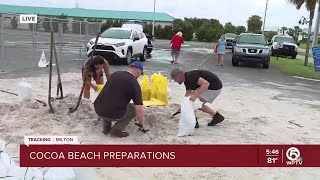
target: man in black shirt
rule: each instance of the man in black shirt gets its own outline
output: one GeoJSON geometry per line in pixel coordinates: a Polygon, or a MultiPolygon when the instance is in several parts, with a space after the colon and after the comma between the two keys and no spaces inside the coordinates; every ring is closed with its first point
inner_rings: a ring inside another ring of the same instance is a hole
{"type": "Polygon", "coordinates": [[[140,86],[137,79],[143,72],[143,67],[141,63],[135,60],[129,67],[128,71],[118,71],[113,73],[109,75],[108,80],[105,85],[101,92],[96,99],[94,103],[95,110],[97,114],[103,121],[103,133],[106,134],[110,133],[115,136],[120,137],[126,137],[130,134],[124,130],[130,122],[136,115],[139,122],[135,125],[138,125],[145,132],[143,108],[143,104],[140,86]],[[112,128],[112,121],[117,121],[112,128]],[[129,103],[132,99],[134,104],[129,103]]]}
{"type": "MultiPolygon", "coordinates": [[[[176,82],[180,84],[184,83],[186,90],[186,96],[190,96],[190,100],[194,102],[198,97],[203,103],[202,107],[198,110],[200,110],[211,115],[212,115],[212,121],[207,126],[213,126],[223,121],[224,117],[220,113],[216,112],[209,107],[205,105],[208,101],[211,105],[213,102],[220,93],[223,86],[221,81],[216,75],[209,71],[201,70],[193,70],[188,72],[184,72],[182,68],[177,67],[173,69],[170,75],[172,79],[176,82]]],[[[196,122],[196,128],[200,127],[199,126],[198,122],[196,122]]]]}

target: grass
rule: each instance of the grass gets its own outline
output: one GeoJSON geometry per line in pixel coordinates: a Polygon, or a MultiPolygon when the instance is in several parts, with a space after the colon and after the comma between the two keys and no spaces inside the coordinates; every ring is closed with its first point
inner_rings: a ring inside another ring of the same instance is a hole
{"type": "Polygon", "coordinates": [[[300,76],[300,77],[316,79],[320,79],[320,72],[315,72],[314,65],[313,63],[309,63],[308,66],[304,66],[304,61],[300,60],[295,60],[287,58],[279,57],[277,61],[276,57],[271,57],[271,66],[275,68],[280,70],[280,72],[295,76],[300,76]]]}
{"type": "MultiPolygon", "coordinates": [[[[304,49],[306,49],[306,43],[301,43],[299,47],[299,48],[304,49]]],[[[310,48],[311,50],[311,45],[310,48]]]]}
{"type": "MultiPolygon", "coordinates": [[[[298,55],[303,56],[305,56],[306,53],[304,52],[298,52],[298,55]]],[[[311,53],[309,53],[309,57],[313,57],[311,53]]]]}
{"type": "MultiPolygon", "coordinates": [[[[301,43],[299,47],[299,48],[304,49],[306,49],[306,43],[301,43]]],[[[313,44],[312,46],[312,42],[310,42],[310,46],[309,48],[311,51],[313,44]]],[[[319,43],[318,45],[320,45],[319,43]]]]}

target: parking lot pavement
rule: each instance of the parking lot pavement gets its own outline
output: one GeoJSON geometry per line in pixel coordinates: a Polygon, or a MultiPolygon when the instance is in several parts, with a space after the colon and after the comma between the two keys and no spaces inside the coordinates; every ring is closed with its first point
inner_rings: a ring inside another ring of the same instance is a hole
{"type": "MultiPolygon", "coordinates": [[[[187,42],[183,44],[179,59],[179,64],[175,65],[170,63],[171,59],[170,51],[169,40],[156,40],[154,43],[154,49],[150,58],[143,62],[146,74],[150,75],[156,72],[161,72],[162,74],[169,75],[171,69],[175,66],[182,66],[185,70],[202,69],[212,71],[222,78],[224,84],[228,85],[230,84],[235,85],[239,84],[243,81],[249,82],[257,85],[285,89],[284,87],[293,86],[300,90],[294,91],[294,88],[289,88],[291,92],[295,92],[302,96],[308,94],[319,94],[320,84],[319,82],[295,78],[281,73],[274,68],[266,69],[252,65],[242,65],[239,67],[234,67],[231,65],[232,53],[228,49],[225,56],[224,67],[216,66],[217,62],[217,55],[213,53],[214,44],[212,43],[187,42]],[[280,84],[280,86],[266,83],[264,82],[272,82],[276,84],[280,84]],[[298,84],[307,84],[305,88],[298,84]],[[317,91],[309,90],[313,89],[317,91]]],[[[0,78],[16,78],[32,76],[41,76],[41,74],[49,74],[49,68],[38,68],[37,65],[43,49],[45,51],[47,60],[49,60],[49,47],[39,48],[35,54],[35,58],[32,60],[32,48],[26,46],[24,47],[16,47],[6,46],[5,51],[6,56],[8,56],[10,60],[5,62],[5,73],[0,73],[0,78]]],[[[81,56],[81,60],[78,52],[74,53],[71,51],[78,51],[75,49],[64,49],[62,56],[58,57],[61,63],[61,73],[72,72],[77,72],[81,73],[81,69],[85,55],[81,56]]],[[[125,70],[128,68],[123,65],[111,65],[111,71],[125,70]]]]}

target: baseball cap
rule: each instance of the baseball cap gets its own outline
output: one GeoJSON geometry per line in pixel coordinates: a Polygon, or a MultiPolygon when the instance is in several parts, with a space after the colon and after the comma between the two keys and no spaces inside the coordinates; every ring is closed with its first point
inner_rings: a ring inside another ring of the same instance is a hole
{"type": "Polygon", "coordinates": [[[182,68],[180,67],[174,67],[176,68],[172,69],[171,74],[170,72],[171,80],[176,78],[179,74],[183,72],[182,68]]]}
{"type": "Polygon", "coordinates": [[[141,74],[143,74],[143,67],[142,63],[138,61],[135,61],[133,62],[128,66],[133,67],[139,68],[142,72],[141,74]]]}

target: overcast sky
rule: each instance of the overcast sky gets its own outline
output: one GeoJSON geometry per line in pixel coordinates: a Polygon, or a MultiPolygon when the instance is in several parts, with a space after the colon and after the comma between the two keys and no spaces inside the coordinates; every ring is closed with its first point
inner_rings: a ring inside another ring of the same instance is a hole
{"type": "MultiPolygon", "coordinates": [[[[223,24],[230,22],[235,25],[242,25],[246,26],[246,22],[249,16],[256,14],[261,16],[263,19],[266,0],[156,0],[156,11],[164,12],[176,18],[192,17],[205,18],[214,18],[219,20],[223,24]]],[[[287,3],[287,0],[269,0],[266,23],[266,27],[280,27],[284,26],[288,27],[292,27],[298,24],[299,19],[303,16],[308,17],[308,13],[304,6],[300,10],[296,10],[295,6],[287,3]]],[[[153,12],[153,0],[98,0],[94,1],[88,0],[79,0],[79,4],[81,8],[94,9],[116,10],[135,11],[148,11],[153,12]]],[[[75,7],[75,0],[1,0],[0,3],[5,4],[32,6],[63,7],[70,8],[75,7]]]]}

